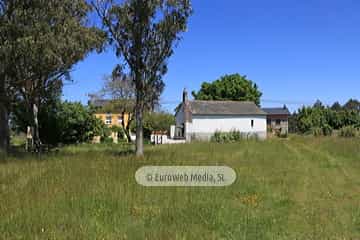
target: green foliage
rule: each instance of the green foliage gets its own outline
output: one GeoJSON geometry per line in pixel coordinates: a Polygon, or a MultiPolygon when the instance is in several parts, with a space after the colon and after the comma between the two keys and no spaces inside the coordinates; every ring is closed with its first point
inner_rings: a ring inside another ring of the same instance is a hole
{"type": "Polygon", "coordinates": [[[100,119],[98,119],[94,116],[92,111],[88,107],[84,107],[81,103],[77,103],[63,102],[56,115],[56,119],[59,125],[58,125],[60,133],[60,142],[68,144],[73,143],[86,142],[90,140],[95,136],[107,136],[108,132],[107,128],[100,119]]]}
{"type": "Polygon", "coordinates": [[[333,131],[333,128],[328,124],[324,124],[322,128],[323,135],[326,136],[331,136],[333,131]]]}
{"type": "MultiPolygon", "coordinates": [[[[40,138],[43,143],[52,145],[56,145],[60,143],[66,144],[86,142],[91,140],[95,136],[100,136],[104,137],[110,135],[110,131],[101,120],[96,118],[93,114],[93,109],[84,106],[80,103],[62,102],[58,101],[56,103],[49,105],[41,110],[39,114],[40,138]]],[[[18,111],[16,111],[13,120],[18,131],[26,132],[26,129],[29,124],[29,120],[26,118],[27,114],[22,114],[21,105],[19,105],[18,111]]]]}
{"type": "MultiPolygon", "coordinates": [[[[337,130],[347,126],[360,126],[360,112],[351,108],[348,106],[341,107],[337,102],[331,107],[327,107],[322,105],[319,101],[311,107],[304,107],[290,117],[291,121],[291,128],[301,133],[311,133],[317,136],[320,135],[328,136],[331,135],[333,130],[337,130]]],[[[353,100],[350,102],[353,103],[357,101],[353,100]]]]}
{"type": "Polygon", "coordinates": [[[193,97],[197,100],[221,100],[244,101],[250,101],[254,102],[258,105],[260,105],[260,98],[262,94],[259,90],[257,85],[250,80],[247,79],[246,76],[241,76],[240,74],[224,75],[219,79],[211,83],[204,82],[201,86],[201,89],[197,92],[192,92],[193,97]]]}
{"type": "Polygon", "coordinates": [[[20,102],[26,102],[22,105],[27,123],[34,128],[34,140],[36,148],[40,150],[40,127],[37,123],[41,121],[38,117],[37,108],[41,110],[48,107],[46,101],[53,91],[57,92],[62,87],[63,81],[71,79],[70,72],[75,63],[83,59],[93,50],[101,48],[105,39],[105,34],[97,28],[89,26],[87,19],[90,7],[86,0],[67,0],[57,1],[34,0],[30,1],[0,1],[0,54],[1,64],[0,81],[6,81],[8,95],[6,100],[12,105],[16,105],[20,102]]]}
{"type": "Polygon", "coordinates": [[[357,129],[353,126],[344,126],[346,127],[341,128],[339,132],[339,136],[344,137],[356,137],[357,133],[357,129]]]}
{"type": "Polygon", "coordinates": [[[162,112],[153,112],[145,114],[144,119],[144,137],[146,138],[150,138],[150,135],[152,131],[165,131],[169,132],[170,131],[170,127],[171,125],[175,125],[175,119],[173,115],[168,113],[162,112]]]}
{"type": "Polygon", "coordinates": [[[331,110],[338,111],[342,110],[342,107],[340,103],[339,102],[335,102],[331,107],[331,110]]]}
{"type": "Polygon", "coordinates": [[[331,136],[333,131],[333,130],[329,125],[325,124],[322,128],[320,127],[313,127],[311,130],[312,135],[316,136],[314,137],[325,136],[331,136]]]}
{"type": "Polygon", "coordinates": [[[217,130],[211,138],[211,141],[214,142],[221,143],[225,143],[229,142],[229,134],[220,132],[218,131],[217,130]]]}
{"type": "Polygon", "coordinates": [[[313,136],[318,137],[323,135],[323,132],[321,128],[319,127],[315,127],[311,129],[311,131],[313,135],[313,136]]]}
{"type": "Polygon", "coordinates": [[[216,131],[210,140],[211,142],[224,143],[229,143],[240,142],[241,140],[248,139],[258,139],[258,135],[257,135],[242,133],[241,132],[236,130],[233,130],[229,132],[224,132],[216,131]]]}
{"type": "Polygon", "coordinates": [[[113,125],[115,126],[113,126],[109,129],[113,132],[117,133],[117,135],[119,139],[119,141],[126,139],[126,135],[125,131],[123,127],[117,126],[113,125]]]}
{"type": "Polygon", "coordinates": [[[355,111],[360,112],[360,101],[359,101],[355,99],[351,99],[346,103],[345,104],[343,108],[348,110],[352,110],[355,111]]]}
{"type": "Polygon", "coordinates": [[[108,136],[104,136],[106,137],[101,137],[101,143],[107,144],[111,144],[114,143],[112,138],[108,136]]]}

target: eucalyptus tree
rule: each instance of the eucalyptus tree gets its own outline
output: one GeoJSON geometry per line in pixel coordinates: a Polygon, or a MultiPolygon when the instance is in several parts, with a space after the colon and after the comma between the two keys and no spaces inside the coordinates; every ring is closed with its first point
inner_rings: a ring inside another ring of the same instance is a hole
{"type": "Polygon", "coordinates": [[[3,0],[2,3],[10,9],[15,9],[5,20],[8,27],[4,32],[7,34],[4,38],[8,45],[4,52],[7,53],[7,49],[12,49],[13,54],[7,59],[10,63],[5,70],[11,80],[10,85],[15,91],[17,101],[23,101],[27,107],[26,115],[28,114],[29,125],[33,126],[34,140],[36,148],[39,149],[40,144],[38,120],[36,115],[52,89],[58,89],[65,80],[70,80],[70,73],[74,64],[81,60],[90,52],[95,49],[100,49],[105,39],[103,32],[96,28],[89,26],[87,19],[90,9],[90,5],[84,0],[3,0]],[[11,35],[15,28],[17,34],[11,35]]]}
{"type": "Polygon", "coordinates": [[[186,30],[187,22],[192,10],[190,0],[125,0],[121,1],[109,0],[93,0],[92,3],[104,26],[107,30],[110,43],[115,48],[117,57],[126,63],[127,68],[133,80],[136,92],[136,104],[135,108],[136,130],[136,156],[143,156],[143,114],[146,109],[148,104],[158,100],[164,88],[163,76],[167,71],[167,60],[173,53],[173,49],[180,40],[180,33],[186,30]]]}

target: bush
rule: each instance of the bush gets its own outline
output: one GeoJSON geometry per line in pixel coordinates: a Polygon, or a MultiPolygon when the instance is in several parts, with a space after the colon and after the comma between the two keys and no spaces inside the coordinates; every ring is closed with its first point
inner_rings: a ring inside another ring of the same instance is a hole
{"type": "Polygon", "coordinates": [[[360,114],[359,110],[345,108],[340,106],[336,108],[334,107],[331,108],[323,106],[319,101],[318,103],[311,107],[304,107],[299,109],[298,113],[294,114],[289,120],[289,128],[290,126],[290,121],[295,122],[296,126],[291,126],[291,128],[296,128],[296,130],[302,133],[313,132],[315,128],[321,128],[323,133],[322,134],[326,136],[331,135],[333,129],[338,130],[346,126],[360,126],[360,114]]]}
{"type": "Polygon", "coordinates": [[[323,128],[322,126],[322,131],[324,136],[331,136],[333,131],[332,127],[330,125],[326,124],[324,124],[323,128]]]}
{"type": "Polygon", "coordinates": [[[101,143],[108,144],[112,144],[114,142],[112,138],[110,137],[105,137],[101,138],[101,143]]]}
{"type": "Polygon", "coordinates": [[[105,137],[109,135],[109,130],[101,120],[96,118],[93,114],[93,111],[89,108],[84,106],[80,103],[63,102],[59,108],[56,114],[57,127],[59,128],[60,135],[59,142],[67,144],[77,143],[90,141],[94,136],[98,136],[105,137]]]}
{"type": "Polygon", "coordinates": [[[175,124],[175,119],[173,115],[168,113],[160,112],[152,112],[154,113],[149,113],[145,114],[143,122],[145,123],[143,124],[144,130],[144,136],[146,139],[150,139],[151,132],[154,131],[165,131],[169,132],[170,130],[170,126],[175,124]]]}
{"type": "Polygon", "coordinates": [[[342,137],[356,137],[357,133],[357,129],[353,126],[348,126],[341,128],[339,134],[342,137]]]}
{"type": "Polygon", "coordinates": [[[116,132],[118,136],[119,140],[122,140],[126,138],[126,136],[125,132],[123,128],[118,126],[113,126],[110,128],[112,132],[116,132]]]}
{"type": "MultiPolygon", "coordinates": [[[[65,144],[69,144],[87,142],[93,139],[94,136],[99,136],[104,137],[110,135],[109,130],[102,121],[94,116],[94,112],[91,108],[84,106],[80,103],[74,102],[63,102],[59,101],[51,105],[45,106],[41,108],[38,116],[39,122],[39,126],[40,138],[43,144],[52,145],[65,144]]],[[[28,114],[22,112],[26,111],[21,104],[15,113],[13,119],[17,131],[26,132],[27,126],[31,125],[31,122],[28,118],[28,114]]]]}
{"type": "Polygon", "coordinates": [[[225,143],[238,142],[244,139],[253,139],[257,140],[258,139],[258,135],[248,134],[240,133],[242,132],[235,130],[233,130],[229,132],[224,132],[216,131],[212,137],[211,137],[210,141],[220,143],[225,143]]]}
{"type": "Polygon", "coordinates": [[[217,130],[211,138],[212,143],[213,142],[222,143],[227,141],[226,136],[224,133],[218,131],[217,130]]]}
{"type": "Polygon", "coordinates": [[[313,127],[311,130],[311,134],[316,137],[323,136],[331,136],[333,131],[333,129],[327,124],[325,124],[321,127],[313,127]]]}
{"type": "Polygon", "coordinates": [[[324,135],[323,134],[323,132],[321,128],[319,127],[315,127],[311,129],[312,134],[316,137],[324,135]]]}

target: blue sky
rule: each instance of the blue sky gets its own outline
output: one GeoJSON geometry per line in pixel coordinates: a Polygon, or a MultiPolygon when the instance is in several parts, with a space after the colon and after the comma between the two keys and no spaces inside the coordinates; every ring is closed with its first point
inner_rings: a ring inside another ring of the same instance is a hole
{"type": "MultiPolygon", "coordinates": [[[[318,99],[329,104],[335,101],[343,103],[350,98],[360,98],[360,0],[246,0],[193,0],[194,13],[189,22],[188,30],[169,61],[169,71],[164,77],[166,87],[162,96],[163,108],[172,111],[181,99],[182,90],[185,86],[189,92],[199,89],[202,82],[215,80],[224,74],[239,73],[256,82],[263,93],[262,106],[281,106],[285,102],[292,111],[304,104],[309,104],[318,99]]],[[[65,86],[63,99],[74,101],[80,101],[86,104],[88,99],[87,94],[96,91],[101,88],[103,76],[110,73],[118,61],[111,49],[101,54],[92,53],[83,61],[76,65],[72,74],[74,82],[65,86]]]]}

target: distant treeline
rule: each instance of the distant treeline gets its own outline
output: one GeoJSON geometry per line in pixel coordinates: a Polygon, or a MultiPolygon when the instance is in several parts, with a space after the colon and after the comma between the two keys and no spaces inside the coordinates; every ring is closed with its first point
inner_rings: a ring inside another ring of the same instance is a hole
{"type": "Polygon", "coordinates": [[[299,133],[306,134],[308,133],[316,135],[331,135],[334,130],[342,130],[349,127],[355,130],[360,128],[360,102],[355,99],[350,99],[346,104],[342,105],[338,102],[336,102],[331,106],[327,106],[323,105],[321,101],[317,101],[313,106],[305,107],[300,108],[297,112],[294,112],[291,116],[289,120],[289,131],[293,133],[299,133]]]}

